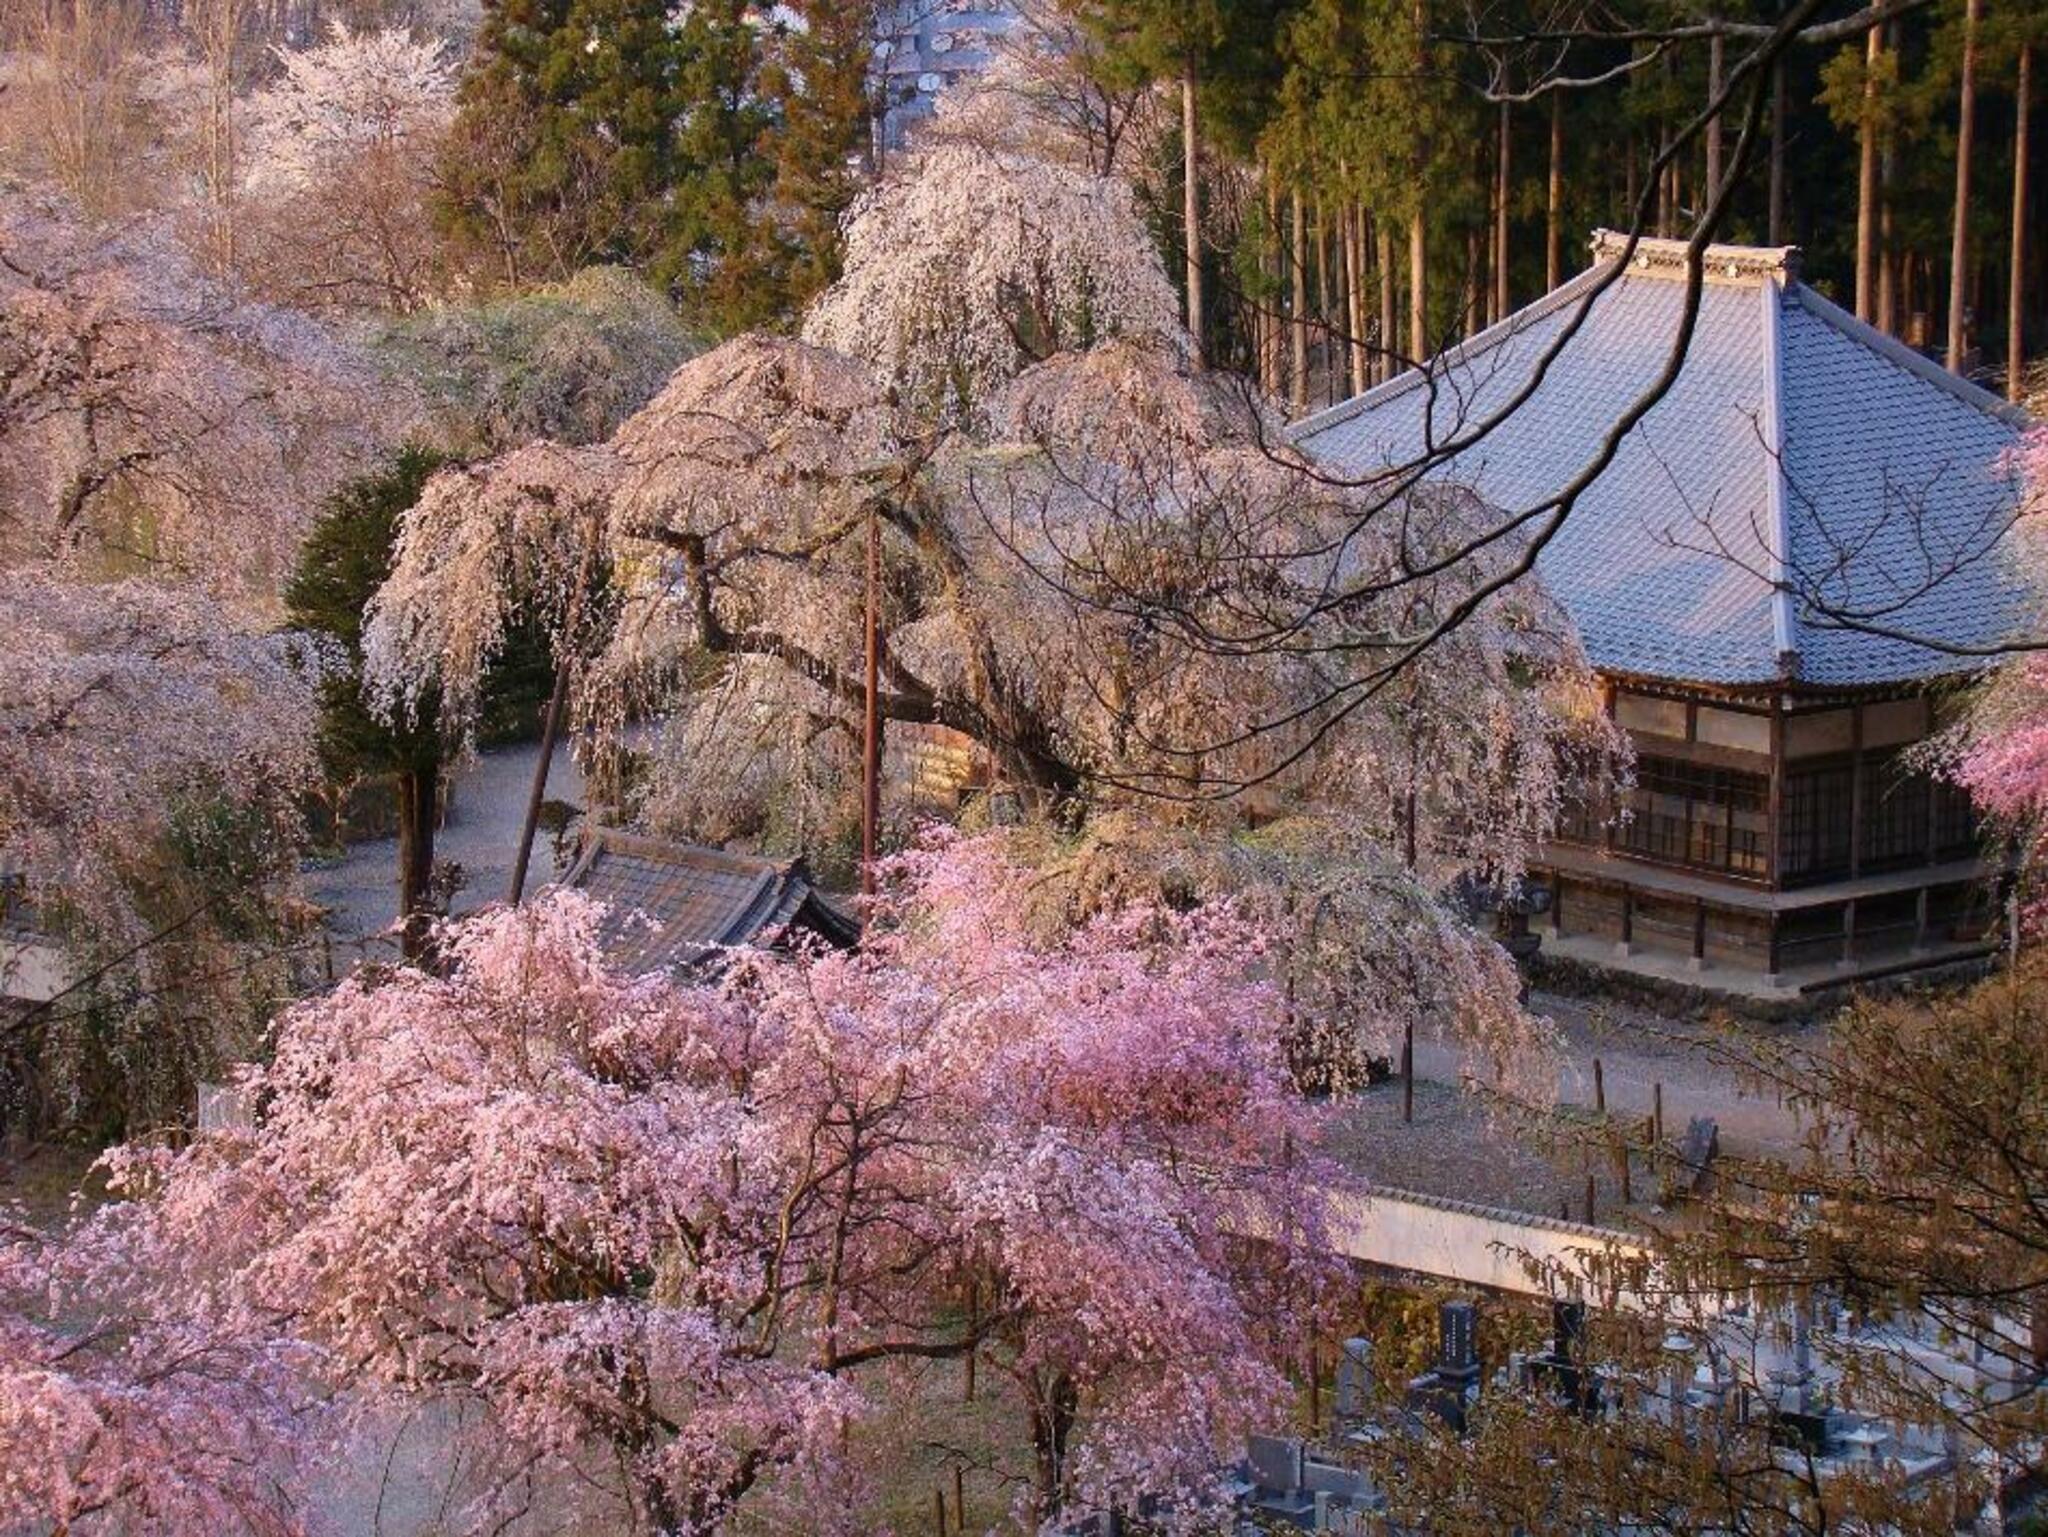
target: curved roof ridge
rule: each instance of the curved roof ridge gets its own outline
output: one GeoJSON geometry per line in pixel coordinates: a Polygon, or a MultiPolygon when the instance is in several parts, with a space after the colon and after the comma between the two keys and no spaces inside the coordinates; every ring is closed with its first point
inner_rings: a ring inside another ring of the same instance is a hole
{"type": "Polygon", "coordinates": [[[1783,392],[1782,292],[1778,277],[1772,274],[1761,283],[1764,399],[1760,426],[1763,438],[1766,512],[1771,547],[1766,550],[1769,567],[1773,640],[1779,673],[1786,681],[1797,679],[1800,669],[1799,622],[1791,591],[1792,534],[1784,457],[1786,439],[1783,392]]]}

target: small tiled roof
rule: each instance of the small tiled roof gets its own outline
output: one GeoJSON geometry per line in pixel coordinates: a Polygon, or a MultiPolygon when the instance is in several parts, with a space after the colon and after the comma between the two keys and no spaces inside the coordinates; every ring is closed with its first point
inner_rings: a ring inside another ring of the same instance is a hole
{"type": "Polygon", "coordinates": [[[859,937],[859,924],[816,889],[801,859],[777,861],[597,827],[586,834],[582,850],[564,883],[608,905],[600,935],[607,954],[617,963],[638,971],[696,967],[735,946],[783,942],[805,933],[836,947],[850,947],[859,937]]]}
{"type": "MultiPolygon", "coordinates": [[[[2009,454],[2024,425],[2023,414],[1844,312],[1798,281],[1796,250],[1711,246],[1695,334],[1673,387],[1629,433],[1539,558],[1539,572],[1575,619],[1594,665],[1610,672],[1728,686],[1797,682],[1824,689],[1917,681],[1982,665],[1909,636],[1961,647],[1996,645],[2022,625],[2020,589],[2001,542],[2020,492],[2009,454]],[[1871,623],[1847,629],[1838,618],[1853,611],[1871,623]]],[[[1512,515],[1542,506],[1594,459],[1604,437],[1665,366],[1682,312],[1685,244],[1643,240],[1631,265],[1589,305],[1583,301],[1620,260],[1622,237],[1600,232],[1593,267],[1550,295],[1431,363],[1296,425],[1293,440],[1311,455],[1356,474],[1388,469],[1469,434],[1535,381],[1528,398],[1431,472],[1512,515]]]]}

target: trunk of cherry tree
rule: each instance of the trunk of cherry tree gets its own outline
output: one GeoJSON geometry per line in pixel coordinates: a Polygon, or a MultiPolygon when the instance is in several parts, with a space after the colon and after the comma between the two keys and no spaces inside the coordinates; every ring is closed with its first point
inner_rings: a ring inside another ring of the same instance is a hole
{"type": "Polygon", "coordinates": [[[2008,302],[2007,395],[2014,403],[2023,398],[2025,289],[2027,242],[2029,123],[2032,77],[2032,48],[2023,42],[2019,51],[2016,90],[2016,131],[2015,136],[2008,302]]]}
{"type": "Polygon", "coordinates": [[[1185,64],[1181,79],[1181,99],[1184,191],[1183,212],[1186,265],[1186,322],[1192,341],[1192,360],[1198,369],[1206,366],[1205,326],[1199,204],[1200,163],[1195,70],[1192,59],[1185,64]]]}
{"type": "Polygon", "coordinates": [[[1562,283],[1562,250],[1564,139],[1562,108],[1563,92],[1552,91],[1550,102],[1549,162],[1546,207],[1546,291],[1555,290],[1562,283]]]}
{"type": "Polygon", "coordinates": [[[1064,1502],[1066,1461],[1078,1414],[1078,1398],[1072,1378],[1057,1370],[1032,1376],[1027,1383],[1032,1421],[1035,1493],[1040,1527],[1058,1517],[1064,1502]]]}
{"type": "Polygon", "coordinates": [[[399,906],[402,952],[407,959],[417,959],[424,953],[431,912],[432,877],[439,796],[439,766],[431,765],[399,773],[396,780],[399,906]]]}
{"type": "Polygon", "coordinates": [[[1973,147],[1977,38],[1982,0],[1967,0],[1962,55],[1955,172],[1955,195],[1952,233],[1946,366],[1954,373],[1962,370],[1967,345],[1966,307],[1968,272],[1968,227],[1970,196],[1970,165],[1973,147]]]}

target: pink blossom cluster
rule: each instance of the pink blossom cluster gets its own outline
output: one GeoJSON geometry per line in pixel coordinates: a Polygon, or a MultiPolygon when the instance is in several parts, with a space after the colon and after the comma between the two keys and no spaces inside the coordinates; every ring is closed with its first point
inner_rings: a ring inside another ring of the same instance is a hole
{"type": "MultiPolygon", "coordinates": [[[[2009,661],[1979,688],[1959,726],[1943,740],[1951,776],[1969,790],[1978,807],[2012,828],[2028,841],[2030,866],[2039,867],[2048,835],[2048,656],[2035,650],[2009,661]]],[[[2038,582],[2044,529],[2048,529],[2048,428],[2036,427],[2023,438],[2014,457],[2025,490],[2015,544],[2029,580],[2038,582]]],[[[2045,915],[2037,898],[2030,920],[2037,927],[2045,915]]],[[[2027,615],[2027,631],[2038,630],[2038,613],[2027,615]]]]}
{"type": "MultiPolygon", "coordinates": [[[[710,1531],[742,1507],[803,1512],[806,1530],[862,1529],[862,1417],[904,1390],[903,1364],[978,1357],[984,1380],[1008,1385],[1031,1458],[1021,1515],[1168,1495],[1192,1522],[1216,1495],[1215,1472],[1246,1430],[1286,1411],[1285,1372],[1332,1278],[1317,1242],[1322,1187],[1337,1176],[1314,1155],[1319,1115],[1290,1089],[1275,991],[1255,978],[1264,939],[1229,907],[1122,909],[1065,935],[1040,935],[1000,839],[937,841],[893,862],[859,953],[737,954],[717,979],[621,975],[598,951],[599,908],[574,892],[483,914],[443,933],[440,968],[361,975],[280,1019],[273,1061],[246,1076],[256,1125],[204,1134],[182,1152],[116,1158],[115,1174],[137,1197],[97,1229],[132,1269],[140,1314],[207,1321],[131,1422],[72,1406],[113,1390],[34,1334],[11,1357],[54,1364],[0,1378],[0,1446],[43,1440],[0,1515],[58,1512],[94,1459],[172,1456],[188,1435],[254,1473],[258,1428],[288,1443],[288,1422],[242,1401],[273,1396],[265,1371],[287,1348],[319,1351],[316,1380],[356,1403],[443,1396],[475,1403],[506,1480],[621,1468],[622,1494],[656,1530],[710,1531]],[[225,1395],[208,1397],[196,1375],[230,1342],[266,1341],[225,1395]],[[244,1411],[251,1430],[228,1435],[192,1417],[244,1411]]],[[[481,1524],[504,1513],[488,1491],[470,1514],[481,1524]]],[[[34,1278],[47,1257],[31,1253],[10,1274],[34,1278]]]]}

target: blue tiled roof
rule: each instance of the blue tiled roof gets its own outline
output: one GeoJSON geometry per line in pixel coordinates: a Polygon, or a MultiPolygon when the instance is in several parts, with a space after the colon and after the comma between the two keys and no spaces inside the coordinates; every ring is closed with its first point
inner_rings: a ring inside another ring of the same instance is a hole
{"type": "Polygon", "coordinates": [[[794,929],[843,948],[855,943],[859,924],[816,889],[802,860],[773,860],[646,837],[600,827],[586,832],[584,848],[564,884],[607,904],[598,938],[611,960],[636,972],[693,968],[715,963],[724,950],[784,938],[794,929]]]}
{"type": "MultiPolygon", "coordinates": [[[[2021,431],[2020,413],[1849,316],[1797,281],[1795,253],[1714,246],[1694,337],[1672,389],[1631,431],[1539,557],[1539,572],[1572,614],[1595,666],[1607,671],[1731,686],[1794,680],[1822,688],[1920,680],[1980,665],[1954,653],[1875,630],[1963,646],[1995,645],[2020,625],[2020,589],[1999,548],[2019,492],[2006,456],[2021,431]],[[1846,629],[1836,617],[1849,612],[1869,623],[1846,629]]],[[[1532,510],[1557,495],[1594,460],[1604,437],[1667,364],[1685,298],[1681,243],[1641,242],[1638,260],[1587,307],[1583,302],[1612,267],[1618,237],[1606,236],[1590,271],[1442,358],[1295,426],[1296,444],[1325,462],[1361,473],[1414,462],[1427,444],[1449,444],[1508,406],[1570,324],[1584,316],[1525,401],[1430,473],[1467,486],[1507,515],[1532,510]]]]}

